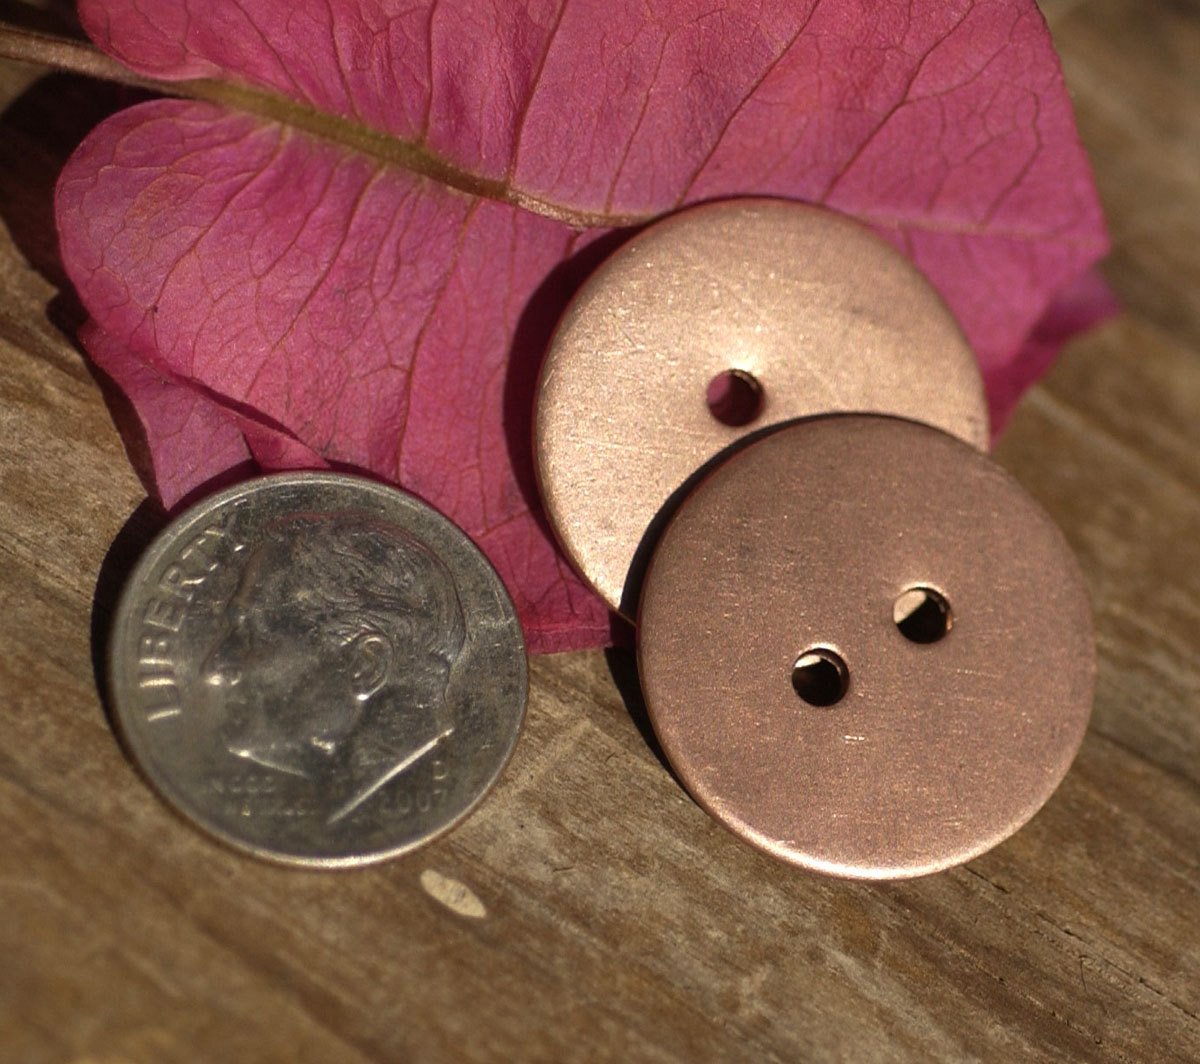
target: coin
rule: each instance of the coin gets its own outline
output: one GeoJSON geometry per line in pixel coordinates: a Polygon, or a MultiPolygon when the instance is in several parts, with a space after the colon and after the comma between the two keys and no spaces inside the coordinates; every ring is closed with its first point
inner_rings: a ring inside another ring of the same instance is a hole
{"type": "Polygon", "coordinates": [[[539,385],[535,428],[538,475],[547,514],[568,558],[608,605],[631,617],[635,611],[641,573],[672,502],[701,467],[751,435],[790,419],[833,412],[890,413],[935,425],[984,449],[989,432],[985,397],[976,358],[952,315],[934,289],[905,257],[861,224],[827,209],[779,200],[745,199],[705,205],[676,213],[635,236],[599,267],[569,306],[547,352],[539,385]]]}
{"type": "Polygon", "coordinates": [[[648,713],[670,764],[695,799],[724,825],[769,854],[811,869],[848,877],[895,878],[922,875],[968,860],[1010,836],[1040,808],[1063,778],[1082,740],[1091,709],[1094,659],[1090,606],[1076,561],[1055,524],[1013,479],[982,453],[933,428],[884,417],[842,416],[803,421],[757,441],[720,466],[689,495],[665,530],[648,571],[637,628],[639,664],[648,713]]]}
{"type": "Polygon", "coordinates": [[[515,747],[528,693],[524,641],[512,603],[496,573],[464,533],[413,496],[365,479],[329,473],[290,473],[252,480],[215,495],[180,516],[157,538],[130,576],[117,608],[110,645],[109,673],[112,708],[127,747],[155,788],[190,820],[231,845],[282,862],[320,866],[353,866],[401,854],[442,833],[466,816],[495,782],[515,747]]]}

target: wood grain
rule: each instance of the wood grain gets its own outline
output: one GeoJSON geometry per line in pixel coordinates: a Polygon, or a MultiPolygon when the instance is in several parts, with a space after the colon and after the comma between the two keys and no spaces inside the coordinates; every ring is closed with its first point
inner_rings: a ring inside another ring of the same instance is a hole
{"type": "MultiPolygon", "coordinates": [[[[102,391],[70,339],[80,317],[56,257],[49,204],[64,156],[99,116],[131,98],[123,91],[0,65],[0,715],[0,1059],[17,1062],[519,1060],[1196,1061],[1200,1053],[1200,6],[1165,0],[1055,0],[1046,4],[1115,235],[1108,275],[1127,308],[1121,319],[1075,344],[1021,407],[997,454],[1061,524],[1081,560],[1096,606],[1100,666],[1094,721],[1075,768],[1043,812],[1012,840],[966,867],[916,882],[870,886],[832,881],[781,867],[740,844],[690,802],[654,754],[627,654],[582,653],[535,660],[528,729],[500,788],[458,832],[409,858],[347,875],[279,870],[225,850],[182,823],[153,795],[121,752],[96,692],[94,651],[122,576],[158,520],[131,468],[102,391]],[[454,883],[467,887],[479,906],[455,904],[454,883]]],[[[57,24],[62,5],[0,5],[0,11],[57,24]]]]}

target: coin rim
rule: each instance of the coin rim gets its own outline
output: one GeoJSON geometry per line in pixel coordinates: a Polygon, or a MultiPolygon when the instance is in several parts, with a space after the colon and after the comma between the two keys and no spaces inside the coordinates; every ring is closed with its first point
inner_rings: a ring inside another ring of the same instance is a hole
{"type": "Polygon", "coordinates": [[[461,528],[433,506],[408,491],[365,476],[328,471],[293,471],[256,476],[239,482],[202,499],[170,519],[147,546],[125,580],[113,612],[105,659],[107,670],[105,692],[116,737],[136,771],[174,815],[230,848],[280,866],[311,869],[342,869],[372,865],[410,853],[438,839],[463,822],[493,790],[511,760],[525,727],[529,690],[529,657],[523,629],[507,588],[489,559],[461,528]],[[252,489],[316,485],[357,486],[379,497],[399,496],[421,507],[432,521],[463,540],[495,580],[501,602],[511,617],[519,646],[520,702],[517,723],[510,742],[486,783],[461,811],[429,833],[403,844],[365,854],[322,857],[289,853],[250,843],[196,815],[186,791],[172,785],[169,779],[152,771],[150,753],[126,723],[118,681],[127,669],[118,648],[129,631],[138,589],[176,541],[175,531],[217,510],[252,489]]]}

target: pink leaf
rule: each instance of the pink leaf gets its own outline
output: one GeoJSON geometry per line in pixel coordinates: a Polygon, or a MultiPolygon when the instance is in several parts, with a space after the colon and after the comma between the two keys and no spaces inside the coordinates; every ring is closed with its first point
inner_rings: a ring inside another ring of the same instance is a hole
{"type": "Polygon", "coordinates": [[[607,641],[609,617],[556,552],[537,507],[528,435],[535,372],[552,325],[574,286],[601,253],[604,229],[648,220],[688,202],[736,194],[773,194],[823,203],[864,219],[913,258],[945,296],[977,350],[998,420],[1048,361],[1049,345],[1103,310],[1104,298],[1070,288],[1107,249],[1103,220],[1046,28],[1032,1],[818,3],[557,1],[239,0],[82,0],[81,15],[96,43],[134,69],[164,80],[207,78],[180,91],[220,102],[158,100],[121,113],[98,128],[71,158],[59,184],[57,208],[64,262],[97,326],[84,336],[89,349],[140,408],[159,491],[167,505],[251,455],[264,468],[323,463],[381,474],[429,500],[474,536],[509,584],[534,650],[568,649],[607,641]],[[1066,290],[1072,314],[1056,317],[1051,302],[1066,290]]]}

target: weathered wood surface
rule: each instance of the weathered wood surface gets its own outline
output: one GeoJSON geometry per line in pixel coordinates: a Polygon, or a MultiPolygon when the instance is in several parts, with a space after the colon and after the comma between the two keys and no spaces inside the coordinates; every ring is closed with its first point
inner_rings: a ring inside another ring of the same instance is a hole
{"type": "MultiPolygon", "coordinates": [[[[97,385],[70,339],[79,314],[56,262],[49,204],[54,175],[71,146],[120,93],[4,64],[0,73],[0,695],[0,1059],[7,1061],[775,1060],[1200,1061],[1200,6],[1165,0],[1058,0],[1046,3],[1116,238],[1107,273],[1127,307],[1123,318],[1075,345],[1021,407],[998,456],[1057,518],[1078,553],[1095,599],[1100,662],[1094,722],[1075,767],[1045,810],[1012,840],[967,867],[923,880],[881,887],[837,882],[783,868],[737,842],[686,798],[646,742],[627,656],[586,653],[536,660],[527,733],[500,788],[458,832],[411,857],[358,873],[318,874],[278,869],[225,850],[172,816],[122,755],[95,689],[92,646],[122,576],[153,523],[97,385]],[[445,880],[464,885],[479,901],[473,916],[445,880]]],[[[1022,662],[1008,662],[1014,684],[1025,682],[1022,662]]]]}

